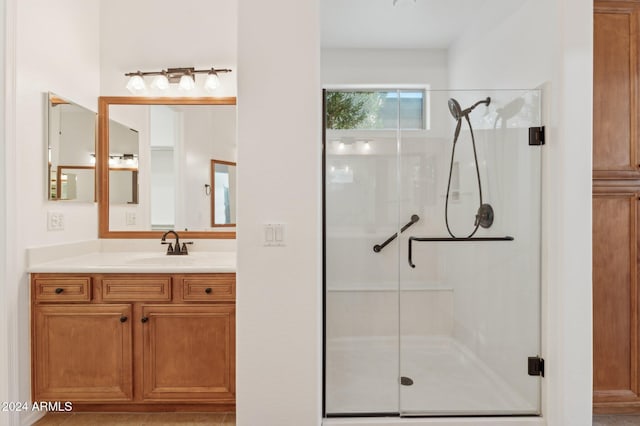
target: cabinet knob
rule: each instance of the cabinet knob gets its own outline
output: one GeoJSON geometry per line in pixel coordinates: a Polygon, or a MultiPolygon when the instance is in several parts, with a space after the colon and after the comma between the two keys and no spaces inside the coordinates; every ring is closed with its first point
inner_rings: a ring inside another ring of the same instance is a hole
{"type": "Polygon", "coordinates": [[[62,288],[56,288],[55,291],[56,294],[60,294],[65,290],[62,288]]]}
{"type": "Polygon", "coordinates": [[[120,317],[120,322],[123,323],[127,321],[128,317],[123,315],[123,316],[120,317]]]}
{"type": "Polygon", "coordinates": [[[212,288],[208,287],[210,288],[206,288],[205,291],[205,293],[209,294],[212,293],[212,288]]]}
{"type": "Polygon", "coordinates": [[[144,316],[146,317],[142,317],[141,320],[142,323],[146,323],[148,321],[148,317],[144,316]]]}

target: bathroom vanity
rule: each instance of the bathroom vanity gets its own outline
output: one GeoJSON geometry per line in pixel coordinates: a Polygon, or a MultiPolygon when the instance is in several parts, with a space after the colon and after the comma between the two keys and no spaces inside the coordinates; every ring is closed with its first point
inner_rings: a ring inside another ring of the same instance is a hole
{"type": "Polygon", "coordinates": [[[93,253],[86,255],[42,264],[31,268],[32,397],[34,401],[71,401],[75,411],[233,411],[235,406],[235,265],[230,266],[230,261],[219,263],[222,258],[229,260],[233,254],[205,253],[174,257],[158,253],[93,253]]]}

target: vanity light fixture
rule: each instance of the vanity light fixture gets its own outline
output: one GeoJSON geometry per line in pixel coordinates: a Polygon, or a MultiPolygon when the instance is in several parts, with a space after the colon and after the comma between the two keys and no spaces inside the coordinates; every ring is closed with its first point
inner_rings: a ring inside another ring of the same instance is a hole
{"type": "Polygon", "coordinates": [[[153,80],[151,86],[152,88],[161,90],[163,91],[169,88],[169,82],[166,71],[161,74],[156,76],[153,80]]]}
{"type": "Polygon", "coordinates": [[[138,94],[144,92],[146,88],[146,85],[142,73],[138,71],[137,73],[131,73],[131,75],[128,75],[130,78],[126,86],[126,87],[131,93],[138,94]]]}
{"type": "Polygon", "coordinates": [[[204,85],[205,90],[211,92],[218,88],[220,85],[220,80],[218,75],[216,71],[212,69],[208,74],[204,85]]]}
{"type": "Polygon", "coordinates": [[[118,154],[112,153],[109,157],[109,166],[118,167],[131,167],[138,168],[138,154],[131,154],[127,153],[123,154],[118,154]]]}
{"type": "Polygon", "coordinates": [[[126,86],[129,91],[135,94],[142,94],[146,89],[145,76],[155,76],[150,88],[163,91],[168,89],[171,84],[178,84],[181,90],[189,91],[195,88],[195,74],[208,74],[203,87],[208,91],[213,91],[220,86],[219,74],[231,72],[231,69],[218,69],[214,68],[197,70],[192,67],[183,67],[181,68],[170,68],[160,71],[143,72],[139,71],[126,73],[124,75],[130,78],[126,86]]]}
{"type": "Polygon", "coordinates": [[[189,73],[182,75],[179,82],[179,88],[183,90],[188,91],[192,90],[195,86],[195,78],[193,74],[189,73]]]}

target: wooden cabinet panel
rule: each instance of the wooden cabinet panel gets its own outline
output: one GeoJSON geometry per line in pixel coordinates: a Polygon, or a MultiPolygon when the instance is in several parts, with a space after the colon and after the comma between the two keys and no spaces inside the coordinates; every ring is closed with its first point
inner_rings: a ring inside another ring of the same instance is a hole
{"type": "Polygon", "coordinates": [[[182,288],[182,299],[185,301],[202,301],[213,302],[222,301],[231,302],[235,301],[235,274],[218,274],[214,275],[205,275],[183,276],[177,279],[176,285],[182,288]]]}
{"type": "Polygon", "coordinates": [[[88,302],[91,298],[91,278],[86,276],[70,276],[68,277],[38,277],[33,279],[33,291],[36,302],[59,302],[63,303],[76,302],[88,302]]]}
{"type": "Polygon", "coordinates": [[[233,411],[235,407],[235,274],[69,274],[32,274],[32,397],[34,401],[74,401],[74,411],[233,411]]]}
{"type": "Polygon", "coordinates": [[[638,37],[640,5],[632,3],[599,1],[595,3],[594,24],[594,102],[593,165],[595,178],[637,178],[640,174],[638,151],[638,89],[637,85],[638,75],[638,37]]]}
{"type": "Polygon", "coordinates": [[[126,302],[133,301],[171,301],[171,277],[166,275],[155,275],[140,274],[138,275],[111,275],[103,277],[99,279],[102,290],[102,301],[122,301],[126,302]]]}
{"type": "Polygon", "coordinates": [[[127,401],[132,399],[132,350],[131,305],[39,305],[34,308],[33,315],[34,339],[32,343],[33,387],[33,397],[35,401],[127,401]]]}
{"type": "Polygon", "coordinates": [[[638,194],[634,192],[594,193],[593,202],[593,256],[594,340],[594,402],[633,400],[638,399],[638,276],[638,194]]]}
{"type": "Polygon", "coordinates": [[[143,366],[144,384],[143,399],[149,401],[192,400],[205,401],[233,401],[235,396],[235,307],[231,305],[143,305],[142,316],[147,319],[143,324],[143,366]]]}

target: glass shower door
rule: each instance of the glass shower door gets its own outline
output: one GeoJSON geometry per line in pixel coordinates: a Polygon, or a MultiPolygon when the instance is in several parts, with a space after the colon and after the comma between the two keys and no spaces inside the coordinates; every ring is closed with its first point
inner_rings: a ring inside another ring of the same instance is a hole
{"type": "Polygon", "coordinates": [[[540,126],[540,92],[536,90],[516,91],[429,91],[427,111],[430,127],[418,133],[401,129],[399,156],[399,218],[417,215],[422,219],[400,236],[399,285],[400,317],[400,415],[407,416],[456,415],[535,415],[540,413],[540,377],[528,374],[529,357],[540,356],[540,270],[541,146],[529,146],[529,128],[540,126]]]}
{"type": "Polygon", "coordinates": [[[386,93],[372,91],[334,91],[326,93],[325,180],[325,410],[329,416],[399,413],[398,377],[399,359],[398,247],[396,243],[377,252],[373,248],[381,244],[398,230],[398,193],[397,189],[398,159],[398,142],[397,119],[392,116],[397,107],[392,100],[387,103],[386,93]],[[381,102],[387,105],[382,115],[380,110],[381,102]]]}

